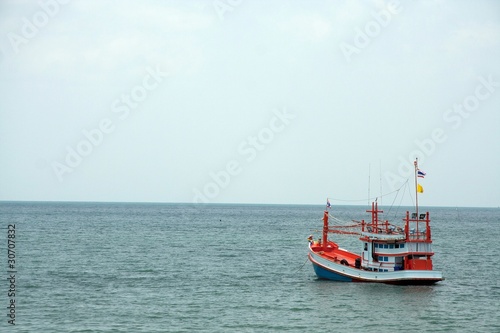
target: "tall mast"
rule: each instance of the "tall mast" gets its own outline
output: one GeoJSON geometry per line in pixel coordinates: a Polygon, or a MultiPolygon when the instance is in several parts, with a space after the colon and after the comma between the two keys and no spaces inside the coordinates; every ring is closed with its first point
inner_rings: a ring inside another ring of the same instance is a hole
{"type": "Polygon", "coordinates": [[[414,162],[414,168],[415,166],[414,174],[415,182],[416,204],[416,214],[418,220],[418,185],[417,179],[418,165],[418,158],[416,158],[414,162]]]}

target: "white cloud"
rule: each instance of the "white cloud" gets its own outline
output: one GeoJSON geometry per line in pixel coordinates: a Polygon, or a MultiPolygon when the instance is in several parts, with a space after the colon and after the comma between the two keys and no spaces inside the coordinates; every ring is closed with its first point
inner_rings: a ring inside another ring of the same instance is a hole
{"type": "Polygon", "coordinates": [[[302,40],[314,42],[322,41],[329,37],[332,30],[331,22],[318,13],[304,13],[295,16],[290,19],[281,22],[280,27],[283,31],[290,33],[302,40]]]}
{"type": "MultiPolygon", "coordinates": [[[[16,198],[57,199],[92,198],[97,192],[110,199],[191,201],[191,188],[201,186],[194,174],[208,175],[233,158],[238,142],[259,131],[271,108],[285,105],[299,115],[292,125],[215,201],[293,201],[305,203],[322,190],[309,185],[310,181],[289,182],[289,177],[300,170],[305,179],[317,173],[319,160],[328,168],[329,184],[340,184],[339,173],[357,179],[366,171],[367,163],[382,160],[384,169],[397,168],[399,156],[408,156],[415,148],[414,140],[423,140],[435,127],[443,127],[442,113],[472,91],[477,83],[477,75],[498,77],[500,41],[497,5],[490,2],[475,3],[438,1],[400,2],[404,8],[369,44],[352,63],[345,62],[339,49],[340,41],[354,42],[358,28],[363,29],[391,0],[289,2],[244,1],[221,21],[210,0],[124,1],[70,1],[15,56],[12,52],[0,60],[0,128],[4,134],[0,157],[11,162],[2,167],[5,200],[14,198],[8,193],[18,193],[16,198]],[[64,158],[65,148],[82,140],[82,129],[94,128],[101,118],[117,116],[110,108],[112,102],[141,82],[148,66],[173,74],[135,110],[125,122],[115,117],[117,130],[71,176],[71,181],[33,188],[37,195],[16,190],[19,181],[29,175],[31,184],[43,176],[33,174],[29,160],[64,158]],[[149,168],[156,170],[159,160],[162,164],[161,171],[150,174],[164,191],[151,196],[151,184],[139,176],[149,168]],[[276,197],[271,187],[277,183],[291,183],[297,195],[276,197]],[[272,193],[265,199],[248,186],[256,177],[270,186],[262,190],[272,193]],[[107,174],[115,183],[128,184],[133,173],[134,188],[124,185],[122,194],[107,185],[107,174]],[[96,187],[91,193],[71,184],[87,183],[91,178],[96,187]],[[290,173],[279,173],[287,165],[292,166],[290,173]]],[[[493,95],[459,131],[449,132],[450,139],[438,148],[451,159],[464,154],[463,146],[452,134],[484,148],[476,150],[477,160],[498,166],[498,157],[486,149],[485,124],[494,124],[490,117],[498,110],[498,94],[493,95]]],[[[20,31],[23,17],[30,18],[39,7],[38,2],[24,2],[22,6],[11,0],[0,5],[1,50],[9,47],[5,32],[20,31]]],[[[461,203],[477,199],[449,194],[432,204],[461,203]]],[[[342,185],[334,190],[342,196],[358,197],[359,189],[342,185]]],[[[445,169],[447,165],[440,152],[428,160],[445,169]]],[[[456,180],[446,176],[441,179],[444,188],[456,180]]],[[[488,181],[484,190],[492,192],[494,186],[488,181]]]]}
{"type": "Polygon", "coordinates": [[[94,80],[105,81],[110,73],[121,79],[132,78],[141,74],[146,66],[158,66],[171,72],[182,71],[196,71],[203,62],[202,36],[213,27],[215,18],[209,13],[183,6],[172,7],[161,4],[147,5],[137,2],[121,2],[119,7],[105,7],[99,2],[78,1],[67,5],[61,11],[40,34],[31,40],[14,60],[13,66],[20,74],[32,76],[45,75],[49,69],[54,77],[61,76],[87,68],[78,75],[81,80],[94,80]]]}
{"type": "Polygon", "coordinates": [[[476,22],[470,22],[464,26],[462,26],[451,32],[449,37],[445,42],[445,48],[448,52],[455,53],[473,49],[480,49],[498,47],[500,44],[500,23],[494,22],[476,22]]]}

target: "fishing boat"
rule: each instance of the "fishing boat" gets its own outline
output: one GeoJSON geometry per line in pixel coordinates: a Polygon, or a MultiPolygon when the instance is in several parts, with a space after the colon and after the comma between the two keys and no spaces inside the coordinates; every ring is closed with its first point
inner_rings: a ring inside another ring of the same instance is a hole
{"type": "Polygon", "coordinates": [[[313,236],[309,236],[309,251],[308,256],[318,278],[338,281],[353,282],[372,282],[394,284],[432,284],[444,280],[442,273],[433,269],[432,256],[433,258],[430,218],[429,212],[423,213],[418,212],[418,193],[423,191],[416,178],[426,174],[418,169],[418,160],[414,160],[415,176],[416,199],[415,212],[407,211],[403,219],[403,225],[399,226],[379,219],[379,214],[384,212],[379,210],[377,200],[373,201],[370,210],[365,211],[371,214],[371,220],[354,221],[352,225],[329,225],[329,218],[336,219],[330,212],[331,207],[329,199],[323,217],[322,238],[314,242],[313,236]],[[332,233],[358,235],[361,243],[361,249],[360,254],[349,251],[340,247],[336,242],[329,240],[328,235],[332,233]]]}

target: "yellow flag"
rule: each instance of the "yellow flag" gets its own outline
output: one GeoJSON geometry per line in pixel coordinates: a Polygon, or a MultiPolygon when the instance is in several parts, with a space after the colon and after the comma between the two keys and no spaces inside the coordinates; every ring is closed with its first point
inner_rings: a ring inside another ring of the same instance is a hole
{"type": "Polygon", "coordinates": [[[423,193],[424,191],[423,187],[419,184],[417,186],[417,192],[419,193],[423,193]]]}

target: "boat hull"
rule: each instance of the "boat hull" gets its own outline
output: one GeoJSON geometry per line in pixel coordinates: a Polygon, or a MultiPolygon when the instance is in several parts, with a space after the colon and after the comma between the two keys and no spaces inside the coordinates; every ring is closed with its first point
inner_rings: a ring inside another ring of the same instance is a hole
{"type": "Polygon", "coordinates": [[[314,270],[318,278],[336,281],[347,282],[372,282],[379,283],[415,285],[416,284],[432,284],[444,280],[441,272],[429,270],[405,270],[390,272],[375,272],[344,265],[324,257],[310,249],[309,258],[313,265],[314,270]]]}
{"type": "Polygon", "coordinates": [[[347,276],[343,275],[340,274],[332,270],[327,269],[313,262],[313,268],[318,278],[323,279],[336,281],[347,282],[353,282],[353,279],[347,276]]]}

